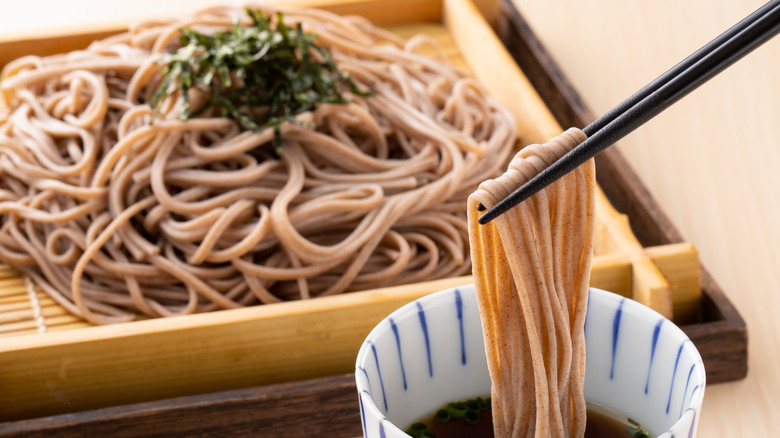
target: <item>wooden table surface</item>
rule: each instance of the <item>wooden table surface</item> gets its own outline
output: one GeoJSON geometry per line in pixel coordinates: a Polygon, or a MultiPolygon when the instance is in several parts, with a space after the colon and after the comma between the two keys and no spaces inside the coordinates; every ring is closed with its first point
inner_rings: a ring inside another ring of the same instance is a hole
{"type": "MultiPolygon", "coordinates": [[[[780,428],[780,340],[780,195],[780,139],[776,133],[780,115],[780,40],[771,41],[621,142],[620,148],[684,238],[699,247],[701,259],[746,320],[749,332],[749,373],[745,380],[707,387],[699,437],[768,436],[780,428]]],[[[664,0],[641,2],[614,0],[575,1],[513,0],[557,62],[593,111],[599,115],[763,3],[759,0],[664,0]]],[[[210,0],[137,0],[133,2],[93,0],[4,2],[4,13],[0,15],[0,37],[56,27],[111,22],[123,22],[155,13],[166,14],[214,3],[210,0]]]]}
{"type": "MultiPolygon", "coordinates": [[[[749,370],[746,380],[707,387],[698,435],[705,438],[770,436],[780,429],[780,322],[780,137],[776,134],[780,121],[780,38],[761,47],[619,143],[621,151],[685,239],[697,245],[702,261],[746,320],[749,339],[749,370]]],[[[665,0],[638,2],[615,0],[576,1],[512,0],[594,113],[601,114],[764,3],[760,0],[665,0]]]]}

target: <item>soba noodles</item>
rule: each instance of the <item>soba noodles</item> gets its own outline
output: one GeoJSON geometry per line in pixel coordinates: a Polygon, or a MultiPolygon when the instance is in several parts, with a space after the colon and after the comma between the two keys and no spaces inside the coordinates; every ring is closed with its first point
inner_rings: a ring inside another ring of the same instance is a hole
{"type": "MultiPolygon", "coordinates": [[[[368,98],[345,92],[349,105],[323,104],[297,118],[316,127],[283,124],[283,154],[273,154],[272,131],[244,132],[232,121],[207,114],[182,122],[178,101],[172,96],[154,110],[148,104],[161,79],[159,61],[163,52],[178,46],[178,28],[189,27],[205,33],[230,28],[237,19],[249,22],[242,9],[214,8],[179,21],[142,22],[123,34],[93,43],[87,50],[47,57],[24,57],[6,66],[0,85],[0,259],[24,272],[62,306],[94,323],[126,322],[138,314],[164,316],[327,295],[461,274],[470,268],[465,204],[468,195],[484,178],[498,175],[508,159],[516,134],[512,116],[486,95],[479,84],[444,62],[419,53],[434,43],[429,38],[415,37],[406,42],[358,18],[347,18],[311,9],[282,9],[287,25],[302,22],[305,31],[318,34],[318,43],[328,48],[340,70],[348,72],[361,89],[373,90],[368,98]]],[[[271,16],[277,9],[261,8],[271,16]]]]}
{"type": "Polygon", "coordinates": [[[545,189],[486,225],[479,225],[477,207],[480,202],[488,209],[584,139],[586,135],[574,127],[546,144],[527,146],[516,155],[505,174],[498,178],[484,182],[469,198],[469,226],[473,267],[492,385],[493,420],[496,437],[582,437],[585,431],[586,409],[583,391],[585,364],[584,324],[594,236],[595,172],[592,159],[545,189]]]}

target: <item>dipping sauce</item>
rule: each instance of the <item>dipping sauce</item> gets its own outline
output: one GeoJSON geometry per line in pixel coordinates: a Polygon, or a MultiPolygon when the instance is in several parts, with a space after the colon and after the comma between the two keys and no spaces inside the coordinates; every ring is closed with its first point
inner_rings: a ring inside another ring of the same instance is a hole
{"type": "MultiPolygon", "coordinates": [[[[405,432],[415,438],[494,438],[493,429],[491,403],[490,398],[479,398],[460,402],[450,403],[440,409],[433,415],[411,425],[405,432]]],[[[588,404],[587,415],[587,424],[584,438],[649,438],[650,434],[636,422],[618,413],[598,405],[588,404]]]]}

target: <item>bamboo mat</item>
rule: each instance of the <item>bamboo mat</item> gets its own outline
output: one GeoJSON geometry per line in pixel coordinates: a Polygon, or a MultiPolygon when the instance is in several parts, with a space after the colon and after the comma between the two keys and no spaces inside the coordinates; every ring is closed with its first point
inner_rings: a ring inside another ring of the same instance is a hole
{"type": "Polygon", "coordinates": [[[4,264],[0,264],[0,337],[65,330],[87,327],[91,325],[79,317],[72,315],[63,307],[58,304],[30,280],[15,269],[4,264]]]}

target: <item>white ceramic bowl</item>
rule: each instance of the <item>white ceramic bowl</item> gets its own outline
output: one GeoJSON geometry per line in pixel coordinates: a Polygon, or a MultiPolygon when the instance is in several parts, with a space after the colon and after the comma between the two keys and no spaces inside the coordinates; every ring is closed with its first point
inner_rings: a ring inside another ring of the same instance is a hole
{"type": "MultiPolygon", "coordinates": [[[[449,402],[490,395],[490,385],[478,308],[473,285],[437,292],[403,306],[379,323],[365,340],[357,356],[356,378],[365,438],[384,437],[409,437],[402,430],[449,402]]],[[[705,371],[699,354],[689,339],[679,328],[656,312],[629,299],[597,289],[591,289],[585,326],[587,355],[585,391],[586,400],[612,409],[636,420],[657,437],[695,437],[705,386],[705,371]]]]}

